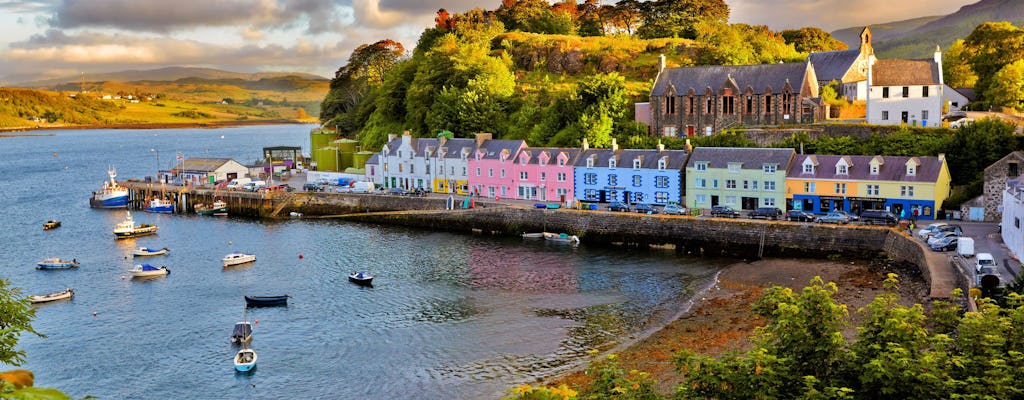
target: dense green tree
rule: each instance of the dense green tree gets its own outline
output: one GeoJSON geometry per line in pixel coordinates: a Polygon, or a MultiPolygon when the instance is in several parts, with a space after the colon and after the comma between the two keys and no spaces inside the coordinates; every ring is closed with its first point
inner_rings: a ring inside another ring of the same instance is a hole
{"type": "Polygon", "coordinates": [[[698,22],[704,21],[722,23],[728,21],[730,11],[728,5],[722,0],[655,0],[651,1],[640,2],[640,10],[644,22],[635,32],[642,38],[670,38],[675,37],[693,39],[697,38],[699,31],[698,22]]]}
{"type": "Polygon", "coordinates": [[[794,46],[795,50],[802,53],[831,51],[840,50],[845,50],[849,47],[844,43],[835,38],[829,33],[817,27],[805,27],[800,29],[788,30],[783,30],[781,33],[786,43],[794,46]]]}
{"type": "Polygon", "coordinates": [[[958,39],[947,48],[943,54],[943,66],[944,82],[951,87],[956,88],[973,88],[978,78],[971,66],[971,56],[968,49],[965,45],[963,39],[958,39]]]}
{"type": "Polygon", "coordinates": [[[977,76],[977,81],[974,87],[979,94],[985,95],[990,93],[989,89],[994,83],[996,73],[1006,65],[1018,60],[1024,59],[1024,30],[1004,21],[1005,22],[985,22],[978,26],[964,41],[964,45],[969,49],[971,68],[977,76]]]}
{"type": "Polygon", "coordinates": [[[495,16],[503,23],[505,28],[511,31],[517,30],[525,32],[553,34],[570,34],[575,31],[573,15],[563,11],[554,11],[549,3],[545,0],[502,0],[502,3],[495,12],[495,16]]]}
{"type": "Polygon", "coordinates": [[[901,127],[891,134],[883,135],[872,134],[862,145],[860,154],[869,155],[908,156],[936,156],[947,151],[951,138],[949,131],[930,129],[924,132],[920,129],[914,130],[905,127],[901,127]]]}
{"type": "Polygon", "coordinates": [[[1011,124],[995,118],[986,118],[959,128],[948,143],[949,148],[945,151],[949,170],[952,172],[952,181],[954,185],[960,185],[983,179],[984,168],[1017,149],[1017,141],[1015,137],[1015,126],[1011,124]]]}
{"type": "Polygon", "coordinates": [[[786,44],[781,36],[773,32],[765,26],[754,26],[743,24],[728,24],[723,22],[707,21],[702,21],[697,24],[699,28],[698,39],[699,63],[710,65],[743,65],[802,60],[803,56],[795,51],[791,45],[786,44]]]}
{"type": "Polygon", "coordinates": [[[370,44],[365,44],[356,48],[349,57],[349,62],[338,70],[331,82],[330,90],[321,105],[320,121],[323,125],[339,127],[341,133],[352,134],[358,131],[365,122],[352,115],[362,102],[367,93],[382,85],[386,74],[390,71],[403,55],[406,50],[400,43],[387,39],[370,44]]]}
{"type": "Polygon", "coordinates": [[[1020,111],[1024,111],[1024,59],[1018,59],[1018,60],[1006,65],[994,74],[992,82],[987,91],[985,97],[992,105],[1009,107],[1020,111]]]}
{"type": "Polygon", "coordinates": [[[24,361],[25,351],[16,349],[18,341],[23,333],[30,333],[42,337],[46,337],[33,329],[31,322],[35,315],[35,310],[30,304],[27,298],[23,296],[20,288],[13,287],[8,279],[0,279],[0,363],[11,365],[21,365],[24,361]]]}

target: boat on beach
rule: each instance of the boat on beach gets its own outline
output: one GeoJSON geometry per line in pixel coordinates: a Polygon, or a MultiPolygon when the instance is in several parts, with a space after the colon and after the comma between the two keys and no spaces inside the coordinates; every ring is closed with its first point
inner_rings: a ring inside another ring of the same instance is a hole
{"type": "Polygon", "coordinates": [[[111,165],[108,170],[109,181],[104,181],[100,189],[94,192],[90,200],[90,206],[94,208],[123,208],[127,207],[129,192],[127,188],[117,183],[115,179],[116,175],[116,170],[111,165]]]}
{"type": "Polygon", "coordinates": [[[195,210],[198,215],[215,216],[227,216],[228,212],[227,203],[222,200],[218,199],[211,204],[200,203],[195,205],[195,210]]]}
{"type": "Polygon", "coordinates": [[[244,296],[245,301],[248,308],[266,307],[287,306],[288,295],[280,295],[278,296],[244,296]]]}
{"type": "Polygon", "coordinates": [[[149,264],[141,264],[130,270],[129,269],[129,274],[134,278],[143,278],[165,276],[171,272],[164,266],[158,268],[149,264]]]}
{"type": "Polygon", "coordinates": [[[52,258],[47,258],[37,263],[37,269],[44,270],[77,268],[79,264],[76,259],[70,261],[66,260],[56,257],[50,257],[52,258]]]}
{"type": "Polygon", "coordinates": [[[145,224],[135,225],[134,220],[129,211],[126,211],[126,218],[121,222],[117,224],[113,230],[114,235],[119,239],[155,234],[158,229],[157,225],[145,224]]]}
{"type": "Polygon", "coordinates": [[[155,248],[144,247],[140,247],[132,251],[133,256],[151,256],[162,255],[168,253],[169,249],[165,247],[159,249],[155,248]]]}
{"type": "Polygon", "coordinates": [[[43,229],[45,230],[49,230],[54,229],[61,226],[61,222],[56,220],[49,220],[43,224],[43,229]]]}
{"type": "Polygon", "coordinates": [[[575,235],[569,235],[565,233],[559,233],[559,234],[544,232],[544,238],[545,240],[557,243],[576,244],[580,244],[580,239],[575,235]]]}
{"type": "Polygon", "coordinates": [[[254,262],[256,261],[256,257],[254,254],[236,253],[232,253],[223,257],[222,262],[224,267],[226,268],[231,266],[254,262]]]}
{"type": "Polygon", "coordinates": [[[146,206],[143,210],[147,212],[156,213],[174,213],[174,202],[171,200],[158,198],[154,198],[149,201],[146,206]]]}
{"type": "Polygon", "coordinates": [[[350,282],[365,286],[372,286],[372,281],[375,276],[362,272],[353,272],[347,277],[350,282]]]}
{"type": "Polygon", "coordinates": [[[74,291],[70,288],[65,289],[65,290],[48,294],[42,295],[35,295],[29,296],[29,300],[32,304],[36,304],[52,302],[62,300],[71,299],[74,295],[74,291]]]}

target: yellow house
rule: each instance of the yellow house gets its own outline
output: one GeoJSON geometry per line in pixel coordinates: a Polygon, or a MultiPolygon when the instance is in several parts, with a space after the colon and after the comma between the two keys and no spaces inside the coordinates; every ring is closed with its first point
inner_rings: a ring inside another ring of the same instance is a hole
{"type": "Polygon", "coordinates": [[[797,155],[787,172],[786,192],[788,209],[799,209],[814,213],[825,213],[835,209],[858,214],[865,209],[884,209],[906,218],[933,219],[950,193],[950,174],[943,153],[936,157],[876,156],[806,155],[797,155]]]}

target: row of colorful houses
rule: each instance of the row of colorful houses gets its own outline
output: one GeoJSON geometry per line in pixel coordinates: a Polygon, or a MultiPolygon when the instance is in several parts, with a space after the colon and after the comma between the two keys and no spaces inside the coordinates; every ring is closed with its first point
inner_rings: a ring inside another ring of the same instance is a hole
{"type": "Polygon", "coordinates": [[[611,148],[590,149],[585,140],[581,148],[551,148],[529,147],[521,140],[495,140],[488,134],[478,134],[474,139],[414,138],[407,134],[394,137],[368,161],[365,170],[368,179],[385,188],[420,189],[436,192],[497,198],[566,202],[680,204],[699,209],[722,205],[745,210],[761,207],[774,207],[822,213],[838,209],[855,213],[869,209],[886,209],[895,213],[933,219],[950,193],[950,175],[943,155],[929,157],[800,155],[793,149],[699,147],[691,150],[667,150],[659,144],[657,149],[621,149],[613,142],[611,148]]]}

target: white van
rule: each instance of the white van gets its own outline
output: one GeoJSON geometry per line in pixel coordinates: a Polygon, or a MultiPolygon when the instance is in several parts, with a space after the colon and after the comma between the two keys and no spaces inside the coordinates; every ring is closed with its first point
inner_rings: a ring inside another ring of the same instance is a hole
{"type": "Polygon", "coordinates": [[[242,188],[245,190],[252,191],[256,191],[260,189],[265,188],[267,185],[265,181],[261,181],[257,180],[258,181],[252,181],[245,184],[242,188]]]}
{"type": "Polygon", "coordinates": [[[965,258],[969,258],[974,256],[974,239],[969,237],[960,237],[957,241],[957,254],[965,258]]]}
{"type": "Polygon", "coordinates": [[[995,261],[993,256],[989,253],[977,253],[976,258],[977,256],[975,275],[975,285],[980,286],[982,278],[987,275],[993,275],[999,278],[998,266],[995,261]]]}
{"type": "Polygon", "coordinates": [[[236,178],[228,183],[225,187],[227,189],[240,189],[250,182],[251,182],[251,178],[236,178]]]}
{"type": "Polygon", "coordinates": [[[351,192],[356,193],[370,193],[375,190],[375,186],[373,182],[365,181],[361,181],[357,182],[354,182],[351,188],[351,192]]]}

